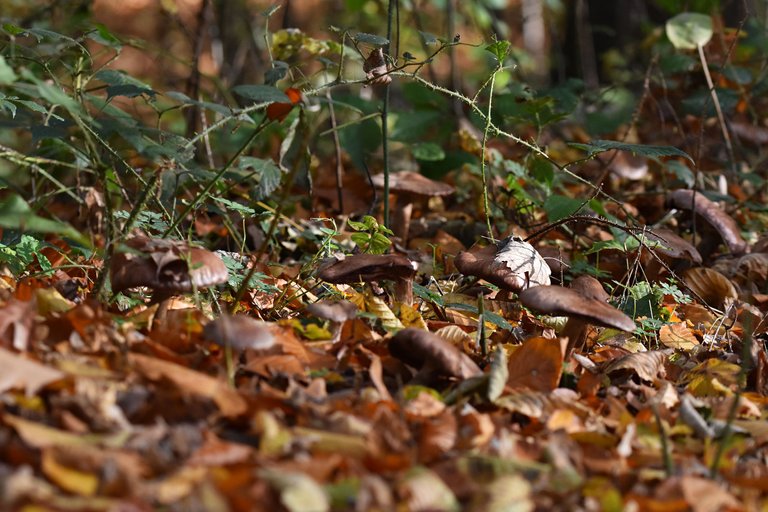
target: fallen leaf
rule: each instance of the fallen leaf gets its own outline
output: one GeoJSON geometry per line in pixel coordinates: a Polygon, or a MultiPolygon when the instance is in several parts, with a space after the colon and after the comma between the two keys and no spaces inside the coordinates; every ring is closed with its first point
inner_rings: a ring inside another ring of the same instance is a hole
{"type": "Polygon", "coordinates": [[[24,389],[27,396],[31,396],[37,393],[39,389],[53,382],[63,379],[67,375],[56,369],[41,364],[20,355],[17,355],[0,347],[0,393],[4,392],[10,389],[24,389]]]}
{"type": "Polygon", "coordinates": [[[223,415],[229,417],[239,416],[247,411],[247,402],[236,390],[231,388],[226,382],[172,363],[139,354],[132,353],[127,356],[129,361],[134,368],[151,380],[168,379],[184,393],[199,395],[210,399],[216,404],[223,415]]]}

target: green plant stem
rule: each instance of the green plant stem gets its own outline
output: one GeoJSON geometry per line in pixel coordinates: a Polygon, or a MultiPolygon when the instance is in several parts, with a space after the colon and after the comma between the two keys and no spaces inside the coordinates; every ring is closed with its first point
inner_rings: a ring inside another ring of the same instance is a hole
{"type": "Polygon", "coordinates": [[[235,162],[250,145],[263,130],[267,126],[272,122],[265,117],[246,141],[217,173],[208,182],[204,188],[190,203],[183,211],[180,215],[175,218],[162,236],[164,238],[177,228],[180,223],[191,213],[204,198],[208,196],[213,188],[226,171],[230,169],[235,162]]]}
{"type": "Polygon", "coordinates": [[[230,314],[234,311],[245,292],[251,279],[256,271],[256,266],[265,252],[266,248],[276,229],[279,220],[282,214],[282,208],[287,202],[287,198],[290,192],[290,184],[294,183],[296,175],[298,171],[299,165],[295,164],[286,178],[285,185],[277,202],[277,206],[274,210],[273,218],[265,237],[254,258],[253,264],[249,270],[235,294],[234,299],[230,307],[230,314]]]}
{"type": "Polygon", "coordinates": [[[500,64],[491,75],[489,87],[489,96],[487,114],[485,126],[483,134],[481,153],[481,171],[483,191],[483,205],[488,233],[491,243],[495,243],[494,233],[491,224],[491,217],[489,195],[487,174],[488,172],[486,162],[486,148],[490,129],[493,93],[496,73],[501,69],[500,64]]]}

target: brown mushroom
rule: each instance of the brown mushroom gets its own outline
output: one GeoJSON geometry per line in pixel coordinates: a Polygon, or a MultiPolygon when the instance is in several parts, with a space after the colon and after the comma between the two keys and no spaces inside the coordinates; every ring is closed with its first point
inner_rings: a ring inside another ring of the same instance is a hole
{"type": "MultiPolygon", "coordinates": [[[[411,217],[414,202],[425,198],[451,195],[455,191],[454,187],[445,183],[432,180],[416,172],[406,171],[390,174],[389,191],[397,196],[397,202],[396,207],[393,211],[393,216],[390,227],[403,244],[407,243],[411,217]]],[[[373,185],[379,189],[384,189],[384,174],[372,176],[373,185]]]]}
{"type": "Polygon", "coordinates": [[[240,351],[248,349],[257,350],[263,350],[271,348],[274,344],[274,336],[268,323],[243,315],[224,315],[206,324],[203,330],[203,337],[220,346],[226,347],[228,346],[240,351]]]}
{"type": "Polygon", "coordinates": [[[549,285],[551,270],[542,256],[529,244],[518,238],[511,237],[501,241],[496,245],[490,245],[481,249],[476,249],[459,253],[454,261],[455,266],[461,273],[478,277],[496,285],[503,289],[517,293],[530,286],[549,285]]]}
{"type": "Polygon", "coordinates": [[[357,254],[345,257],[321,268],[316,275],[319,279],[336,284],[352,284],[360,282],[369,282],[385,280],[392,280],[395,284],[395,300],[409,305],[413,304],[413,280],[416,274],[416,264],[404,255],[396,254],[377,255],[373,254],[357,254]]]}
{"type": "Polygon", "coordinates": [[[437,335],[425,330],[414,328],[407,328],[398,332],[389,342],[389,350],[391,355],[408,365],[419,370],[415,380],[422,382],[427,382],[435,378],[444,377],[462,379],[468,379],[482,374],[482,370],[466,354],[437,335]]]}
{"type": "MultiPolygon", "coordinates": [[[[635,330],[636,326],[633,320],[622,312],[605,302],[604,297],[608,297],[603,290],[601,294],[590,280],[597,282],[594,278],[580,278],[576,289],[565,288],[558,286],[541,286],[529,288],[520,292],[520,300],[523,305],[542,314],[557,316],[565,316],[569,319],[560,335],[569,338],[565,356],[567,360],[575,349],[583,347],[586,340],[587,325],[593,325],[607,327],[629,332],[635,330]]],[[[597,285],[602,289],[598,281],[597,285]]]]}
{"type": "Polygon", "coordinates": [[[157,315],[162,316],[167,306],[167,299],[179,293],[187,293],[214,286],[227,281],[229,272],[222,260],[215,254],[205,249],[191,246],[183,241],[155,239],[144,236],[137,236],[125,241],[124,246],[112,256],[110,268],[110,278],[113,292],[116,293],[130,288],[147,287],[154,291],[152,302],[161,304],[157,315]]]}
{"type": "Polygon", "coordinates": [[[693,190],[685,189],[680,189],[672,192],[668,199],[669,204],[675,208],[692,211],[703,219],[716,230],[731,253],[735,255],[741,255],[747,251],[747,243],[741,236],[739,228],[734,219],[721,209],[717,205],[702,194],[693,190]]]}
{"type": "Polygon", "coordinates": [[[222,260],[215,254],[205,249],[191,246],[187,242],[173,240],[153,239],[143,236],[137,236],[125,241],[125,250],[113,254],[110,269],[110,276],[113,293],[131,288],[145,286],[157,292],[184,293],[213,286],[228,280],[228,270],[222,260]]]}
{"type": "Polygon", "coordinates": [[[331,342],[337,342],[341,333],[341,327],[345,321],[355,318],[358,310],[357,306],[352,302],[345,300],[337,301],[322,301],[311,304],[305,308],[307,312],[319,318],[327,320],[331,322],[331,342]]]}

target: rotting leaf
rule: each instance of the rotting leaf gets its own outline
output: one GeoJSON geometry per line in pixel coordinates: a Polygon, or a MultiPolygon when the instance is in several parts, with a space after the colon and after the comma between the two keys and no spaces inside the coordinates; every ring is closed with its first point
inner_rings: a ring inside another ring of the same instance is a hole
{"type": "Polygon", "coordinates": [[[659,331],[659,341],[665,346],[669,348],[688,351],[692,349],[699,344],[698,340],[688,326],[684,323],[674,323],[662,326],[659,331]]]}
{"type": "Polygon", "coordinates": [[[328,496],[320,485],[307,475],[295,472],[287,472],[265,468],[259,472],[259,476],[269,482],[280,494],[282,505],[290,512],[301,512],[308,511],[325,512],[331,509],[328,496]]]}
{"type": "Polygon", "coordinates": [[[199,395],[210,399],[216,404],[223,415],[229,417],[239,416],[247,410],[247,402],[236,390],[229,387],[225,382],[176,364],[139,354],[132,353],[127,357],[134,368],[151,380],[167,379],[176,385],[181,392],[199,395]]]}
{"type": "Polygon", "coordinates": [[[6,350],[0,347],[0,394],[10,389],[23,389],[28,397],[36,394],[39,389],[53,382],[63,379],[67,376],[59,370],[41,364],[6,350]]]}
{"type": "Polygon", "coordinates": [[[736,255],[743,254],[747,248],[747,243],[742,237],[738,226],[734,219],[701,193],[687,189],[680,189],[672,192],[669,197],[670,204],[675,208],[692,211],[701,217],[717,231],[731,252],[736,255]]]}
{"type": "Polygon", "coordinates": [[[728,302],[729,303],[738,298],[738,294],[732,282],[726,277],[715,270],[704,267],[696,267],[698,268],[688,269],[683,275],[683,279],[686,285],[704,301],[707,305],[722,310],[728,302]]]}
{"type": "Polygon", "coordinates": [[[642,379],[649,382],[655,382],[660,375],[664,374],[664,364],[669,356],[674,351],[670,349],[664,349],[664,350],[634,353],[625,356],[607,365],[603,372],[608,375],[624,370],[628,370],[636,374],[642,379]]]}
{"type": "Polygon", "coordinates": [[[500,346],[494,351],[491,362],[491,367],[489,375],[488,384],[486,395],[489,401],[494,402],[502,395],[509,377],[508,359],[505,348],[500,346]]]}
{"type": "Polygon", "coordinates": [[[549,392],[557,388],[561,377],[564,354],[560,339],[551,339],[540,337],[536,337],[525,340],[522,345],[515,350],[509,358],[508,367],[509,378],[508,385],[513,388],[526,388],[537,391],[549,392]]]}

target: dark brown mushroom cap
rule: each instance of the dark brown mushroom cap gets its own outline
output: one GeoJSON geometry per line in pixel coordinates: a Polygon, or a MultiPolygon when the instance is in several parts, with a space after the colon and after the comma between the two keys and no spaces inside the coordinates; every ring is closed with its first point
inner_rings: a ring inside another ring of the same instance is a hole
{"type": "Polygon", "coordinates": [[[539,286],[523,290],[519,295],[522,304],[527,307],[540,313],[549,315],[575,317],[594,325],[609,327],[630,332],[635,330],[636,326],[633,320],[622,312],[603,301],[587,297],[575,290],[558,286],[539,286]]]}
{"type": "MultiPolygon", "coordinates": [[[[404,193],[416,196],[423,196],[427,197],[436,196],[446,196],[454,193],[455,189],[450,185],[430,179],[416,172],[406,171],[390,174],[390,191],[394,193],[404,193]]],[[[384,187],[384,177],[382,173],[371,177],[374,186],[380,189],[384,187]]]]}
{"type": "Polygon", "coordinates": [[[321,301],[309,305],[306,309],[308,313],[323,319],[329,320],[333,322],[343,322],[355,318],[358,308],[354,303],[346,300],[340,300],[338,301],[321,301]]]}
{"type": "Polygon", "coordinates": [[[407,328],[398,332],[389,342],[389,350],[392,356],[415,368],[423,369],[427,365],[436,373],[442,376],[466,379],[483,374],[482,370],[463,352],[437,335],[425,330],[414,328],[407,328]]]}
{"type": "Polygon", "coordinates": [[[221,346],[230,346],[237,350],[251,349],[256,350],[264,350],[274,346],[274,336],[268,323],[243,315],[228,316],[224,315],[208,323],[203,329],[203,337],[208,340],[221,346]]]}
{"type": "Polygon", "coordinates": [[[677,209],[691,210],[706,220],[718,232],[731,253],[739,255],[745,253],[747,249],[747,243],[741,236],[739,228],[735,220],[701,193],[687,189],[674,190],[669,196],[668,203],[677,209]]]}
{"type": "Polygon", "coordinates": [[[111,261],[110,276],[113,291],[116,292],[135,287],[145,286],[157,291],[186,293],[198,289],[207,288],[226,281],[228,277],[227,267],[217,255],[205,249],[193,247],[182,241],[155,239],[142,236],[138,236],[125,241],[126,251],[114,253],[111,261]]]}
{"type": "Polygon", "coordinates": [[[518,240],[503,244],[500,249],[495,245],[490,245],[481,249],[473,249],[459,253],[453,262],[461,274],[476,276],[504,289],[517,293],[529,286],[550,285],[549,278],[551,271],[546,262],[531,245],[518,240]],[[517,245],[511,250],[504,252],[513,242],[517,245]]]}
{"type": "Polygon", "coordinates": [[[663,229],[656,229],[652,232],[647,232],[646,236],[649,240],[659,242],[661,245],[652,248],[653,251],[673,259],[681,259],[690,261],[699,264],[702,262],[702,258],[698,250],[689,242],[670,230],[661,228],[663,229]]]}
{"type": "Polygon", "coordinates": [[[416,274],[416,264],[404,255],[392,254],[377,255],[373,254],[355,254],[334,262],[320,269],[316,275],[319,279],[336,284],[347,284],[385,280],[412,280],[416,274]]]}
{"type": "Polygon", "coordinates": [[[594,277],[587,275],[577,276],[571,283],[570,288],[576,291],[585,297],[603,302],[607,302],[610,298],[610,296],[605,290],[600,282],[594,277]]]}

